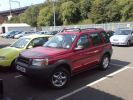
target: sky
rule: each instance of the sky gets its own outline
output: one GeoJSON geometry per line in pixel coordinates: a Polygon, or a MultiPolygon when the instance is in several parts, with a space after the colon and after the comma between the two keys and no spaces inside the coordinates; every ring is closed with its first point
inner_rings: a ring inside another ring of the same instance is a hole
{"type": "MultiPolygon", "coordinates": [[[[17,8],[19,8],[19,4],[15,2],[12,2],[13,1],[19,1],[20,3],[21,8],[22,7],[36,4],[41,3],[42,3],[46,0],[11,0],[11,6],[12,9],[17,8]]],[[[9,0],[0,0],[0,11],[10,10],[9,0]]]]}

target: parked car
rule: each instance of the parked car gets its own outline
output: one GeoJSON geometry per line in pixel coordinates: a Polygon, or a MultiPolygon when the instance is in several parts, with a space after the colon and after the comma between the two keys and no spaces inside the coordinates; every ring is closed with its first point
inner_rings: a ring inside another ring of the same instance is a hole
{"type": "Polygon", "coordinates": [[[8,38],[10,35],[16,33],[14,32],[19,32],[15,30],[11,30],[13,31],[9,31],[3,34],[2,37],[4,38],[8,38]]]}
{"type": "Polygon", "coordinates": [[[55,35],[60,31],[49,31],[45,34],[51,35],[55,35]]]}
{"type": "Polygon", "coordinates": [[[17,71],[24,75],[24,76],[41,79],[43,80],[46,79],[48,80],[50,86],[54,88],[62,88],[66,86],[69,82],[70,81],[70,77],[80,72],[96,67],[96,65],[100,65],[98,67],[103,70],[105,70],[109,67],[109,63],[111,58],[112,52],[112,46],[106,33],[103,29],[98,29],[94,28],[96,29],[83,29],[85,30],[77,29],[66,29],[56,35],[46,42],[43,47],[39,47],[35,48],[22,52],[16,60],[16,67],[17,71]]]}
{"type": "Polygon", "coordinates": [[[106,30],[106,32],[109,37],[113,36],[115,32],[111,30],[106,30]]]}
{"type": "Polygon", "coordinates": [[[1,32],[0,37],[3,37],[4,35],[4,33],[2,33],[1,32]]]}
{"type": "Polygon", "coordinates": [[[25,50],[28,49],[38,46],[42,46],[49,38],[50,37],[52,36],[50,35],[28,35],[30,36],[26,36],[19,39],[17,41],[11,45],[7,47],[0,49],[0,68],[14,68],[14,63],[17,56],[18,58],[18,56],[20,52],[25,50]]]}
{"type": "Polygon", "coordinates": [[[17,39],[24,36],[33,34],[30,32],[24,31],[26,32],[23,32],[14,36],[15,39],[17,39]]]}
{"type": "Polygon", "coordinates": [[[13,34],[11,34],[7,37],[10,38],[14,38],[14,36],[22,33],[22,31],[17,31],[13,34]]]}
{"type": "Polygon", "coordinates": [[[37,32],[35,33],[37,34],[47,34],[47,31],[39,31],[37,32]]]}
{"type": "Polygon", "coordinates": [[[111,44],[114,45],[125,45],[130,46],[133,42],[133,30],[131,29],[122,28],[124,29],[120,29],[116,30],[115,34],[110,38],[111,44]]]}

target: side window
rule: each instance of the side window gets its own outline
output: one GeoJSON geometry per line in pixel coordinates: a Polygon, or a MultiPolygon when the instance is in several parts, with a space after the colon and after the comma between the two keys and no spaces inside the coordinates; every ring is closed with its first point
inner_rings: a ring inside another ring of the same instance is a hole
{"type": "Polygon", "coordinates": [[[101,34],[104,39],[105,43],[109,43],[110,42],[109,37],[105,32],[101,32],[101,34]]]}
{"type": "Polygon", "coordinates": [[[90,37],[92,41],[92,43],[95,47],[96,46],[102,43],[101,37],[100,37],[98,33],[92,33],[91,32],[90,37]]]}
{"type": "Polygon", "coordinates": [[[85,48],[91,47],[90,46],[89,39],[88,38],[88,34],[83,34],[85,35],[81,35],[77,43],[77,46],[80,45],[84,47],[85,48]]]}
{"type": "Polygon", "coordinates": [[[47,40],[48,42],[48,38],[46,37],[40,37],[42,38],[37,38],[33,40],[32,40],[30,44],[34,47],[38,46],[42,46],[47,40]]]}

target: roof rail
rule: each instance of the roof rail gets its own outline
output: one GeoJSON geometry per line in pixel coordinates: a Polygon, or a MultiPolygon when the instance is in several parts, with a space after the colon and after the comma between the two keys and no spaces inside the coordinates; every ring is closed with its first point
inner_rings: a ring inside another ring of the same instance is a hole
{"type": "Polygon", "coordinates": [[[93,30],[103,29],[101,28],[86,28],[81,30],[88,30],[95,29],[93,30]]]}
{"type": "Polygon", "coordinates": [[[77,31],[81,32],[81,29],[79,28],[67,28],[69,29],[64,28],[61,32],[68,31],[77,31]]]}

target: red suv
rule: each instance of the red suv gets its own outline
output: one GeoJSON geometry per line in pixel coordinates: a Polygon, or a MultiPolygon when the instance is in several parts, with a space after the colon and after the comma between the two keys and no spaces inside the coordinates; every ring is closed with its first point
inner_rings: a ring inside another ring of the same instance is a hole
{"type": "Polygon", "coordinates": [[[51,86],[55,88],[61,88],[65,86],[69,83],[71,76],[72,76],[77,73],[96,67],[96,65],[100,65],[98,67],[103,70],[106,70],[109,66],[110,59],[112,54],[112,47],[110,43],[109,39],[106,33],[103,29],[94,28],[82,29],[75,28],[71,29],[65,29],[53,37],[41,47],[34,48],[23,52],[19,56],[16,61],[16,67],[17,71],[24,75],[29,77],[43,79],[47,79],[51,86]]]}

